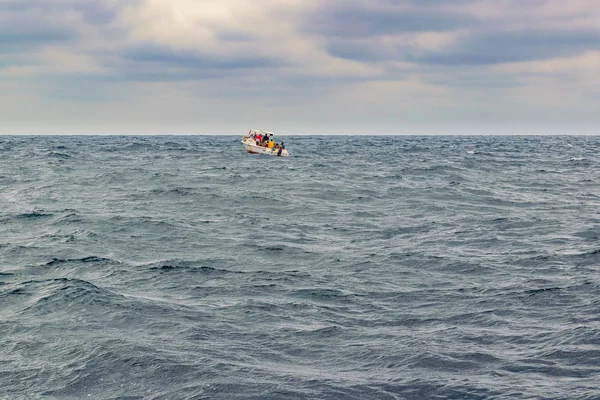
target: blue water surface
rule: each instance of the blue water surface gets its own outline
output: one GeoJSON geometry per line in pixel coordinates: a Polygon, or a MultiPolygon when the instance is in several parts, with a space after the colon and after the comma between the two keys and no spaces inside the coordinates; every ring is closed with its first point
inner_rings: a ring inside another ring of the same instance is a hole
{"type": "Polygon", "coordinates": [[[128,137],[20,137],[0,136],[0,399],[600,399],[600,137],[301,136],[284,138],[291,158],[245,154],[239,137],[168,136],[128,137]]]}

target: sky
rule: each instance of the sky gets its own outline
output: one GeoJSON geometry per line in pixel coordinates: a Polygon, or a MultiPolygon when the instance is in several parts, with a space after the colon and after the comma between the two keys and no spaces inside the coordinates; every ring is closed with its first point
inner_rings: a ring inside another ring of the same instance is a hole
{"type": "Polygon", "coordinates": [[[0,0],[0,134],[242,134],[252,127],[287,134],[600,134],[600,0],[117,0],[0,0]]]}

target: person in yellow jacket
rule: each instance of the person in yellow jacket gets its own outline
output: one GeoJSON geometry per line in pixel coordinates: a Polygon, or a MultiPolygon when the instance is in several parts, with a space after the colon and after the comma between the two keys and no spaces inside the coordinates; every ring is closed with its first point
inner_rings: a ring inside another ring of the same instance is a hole
{"type": "Polygon", "coordinates": [[[273,140],[269,140],[268,144],[268,148],[272,149],[274,146],[274,142],[273,140]]]}

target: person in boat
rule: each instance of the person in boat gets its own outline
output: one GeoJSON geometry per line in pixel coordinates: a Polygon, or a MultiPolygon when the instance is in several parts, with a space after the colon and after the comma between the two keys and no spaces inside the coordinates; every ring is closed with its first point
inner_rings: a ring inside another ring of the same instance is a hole
{"type": "Polygon", "coordinates": [[[270,139],[267,144],[267,147],[271,149],[274,147],[274,141],[271,139],[270,139]]]}
{"type": "Polygon", "coordinates": [[[282,150],[285,149],[285,146],[283,141],[282,140],[280,147],[282,150]]]}

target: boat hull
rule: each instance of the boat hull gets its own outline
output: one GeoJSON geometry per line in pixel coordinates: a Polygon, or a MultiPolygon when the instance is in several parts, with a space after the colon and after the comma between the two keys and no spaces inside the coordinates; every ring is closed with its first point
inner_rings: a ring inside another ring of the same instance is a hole
{"type": "Polygon", "coordinates": [[[268,155],[285,157],[289,156],[287,149],[283,149],[279,155],[279,149],[270,148],[259,146],[257,146],[255,142],[251,139],[243,139],[242,143],[248,153],[257,154],[264,154],[268,155]]]}

